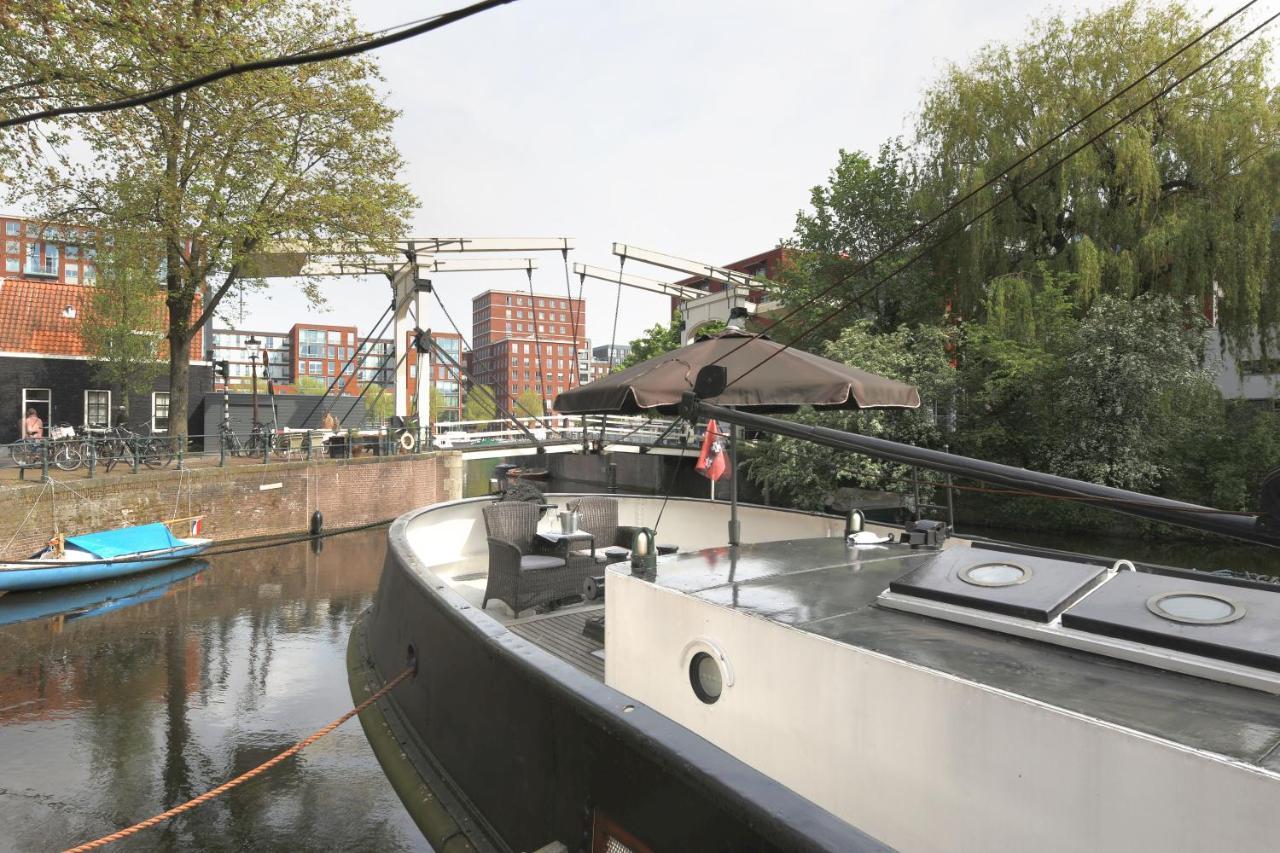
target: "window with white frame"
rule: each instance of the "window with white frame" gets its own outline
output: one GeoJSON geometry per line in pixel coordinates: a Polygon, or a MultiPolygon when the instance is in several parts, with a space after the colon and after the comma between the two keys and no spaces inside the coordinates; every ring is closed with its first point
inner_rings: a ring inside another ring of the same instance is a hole
{"type": "Polygon", "coordinates": [[[78,264],[67,263],[64,268],[64,276],[67,282],[76,283],[79,281],[79,268],[78,264]]]}
{"type": "Polygon", "coordinates": [[[20,272],[20,259],[11,257],[6,259],[5,263],[7,272],[20,272]]]}
{"type": "Polygon", "coordinates": [[[21,227],[19,222],[13,221],[8,221],[6,224],[6,234],[10,236],[18,236],[21,232],[21,227]]]}
{"type": "Polygon", "coordinates": [[[83,423],[90,427],[103,428],[111,426],[111,392],[107,390],[85,390],[84,395],[84,416],[83,423]]]}
{"type": "Polygon", "coordinates": [[[153,432],[167,432],[169,428],[170,411],[169,407],[170,397],[169,392],[153,392],[151,406],[151,428],[153,432]]]}
{"type": "Polygon", "coordinates": [[[34,409],[44,424],[46,437],[50,422],[51,408],[51,390],[46,388],[22,388],[22,403],[19,415],[20,425],[19,429],[20,435],[26,436],[26,432],[22,423],[25,419],[28,409],[34,409]]]}

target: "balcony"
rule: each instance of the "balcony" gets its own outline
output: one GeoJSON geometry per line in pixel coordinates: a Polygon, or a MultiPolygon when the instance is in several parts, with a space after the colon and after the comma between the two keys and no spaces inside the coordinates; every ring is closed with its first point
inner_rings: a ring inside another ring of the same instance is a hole
{"type": "Polygon", "coordinates": [[[57,259],[48,259],[44,261],[29,259],[22,269],[25,275],[57,278],[59,275],[59,265],[57,259]]]}

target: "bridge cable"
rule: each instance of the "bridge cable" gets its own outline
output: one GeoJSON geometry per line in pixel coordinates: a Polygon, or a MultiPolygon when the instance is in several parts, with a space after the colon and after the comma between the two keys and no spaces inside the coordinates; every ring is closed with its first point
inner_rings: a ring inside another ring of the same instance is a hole
{"type": "Polygon", "coordinates": [[[568,260],[567,239],[565,245],[561,248],[565,284],[570,316],[574,356],[571,368],[571,374],[570,389],[575,385],[581,385],[579,369],[580,350],[579,346],[578,323],[582,312],[576,309],[575,305],[580,305],[581,295],[581,279],[585,279],[585,274],[580,277],[579,302],[575,303],[572,292],[568,260]]]}
{"type": "MultiPolygon", "coordinates": [[[[363,347],[376,337],[381,338],[385,333],[387,327],[391,322],[393,318],[389,316],[395,307],[394,293],[393,298],[381,318],[372,325],[382,324],[377,333],[371,332],[358,342],[351,356],[339,371],[324,393],[316,403],[303,421],[304,426],[308,423],[342,378],[343,374],[351,367],[355,359],[360,356],[363,347]]],[[[341,391],[337,396],[341,397],[341,391]]]]}
{"type": "Polygon", "coordinates": [[[539,407],[543,409],[545,417],[546,384],[541,342],[537,314],[536,299],[533,287],[533,275],[532,260],[526,269],[530,299],[530,310],[535,340],[535,367],[534,376],[540,399],[539,407]]]}
{"type": "Polygon", "coordinates": [[[416,666],[409,666],[402,671],[372,695],[336,719],[272,758],[218,786],[173,808],[121,830],[69,849],[64,853],[86,853],[131,836],[191,810],[212,800],[269,770],[332,732],[347,721],[361,713],[407,679],[416,674],[416,666]]]}

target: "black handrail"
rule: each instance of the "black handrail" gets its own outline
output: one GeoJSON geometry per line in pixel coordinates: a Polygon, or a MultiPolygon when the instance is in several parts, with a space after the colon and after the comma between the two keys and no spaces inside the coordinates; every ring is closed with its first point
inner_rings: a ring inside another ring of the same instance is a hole
{"type": "Polygon", "coordinates": [[[688,393],[681,405],[681,414],[693,421],[700,417],[859,453],[887,461],[922,467],[991,484],[1030,492],[1038,495],[1077,500],[1129,515],[1227,536],[1256,544],[1280,548],[1280,529],[1269,528],[1255,515],[1213,509],[1193,504],[957,455],[824,427],[807,425],[705,403],[688,393]]]}

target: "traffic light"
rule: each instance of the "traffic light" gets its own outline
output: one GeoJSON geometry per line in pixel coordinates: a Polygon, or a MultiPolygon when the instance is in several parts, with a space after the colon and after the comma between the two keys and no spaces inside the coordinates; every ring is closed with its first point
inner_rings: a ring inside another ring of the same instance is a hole
{"type": "Polygon", "coordinates": [[[229,365],[229,361],[225,360],[219,360],[214,362],[218,373],[222,378],[224,382],[228,382],[230,377],[229,365]]]}

